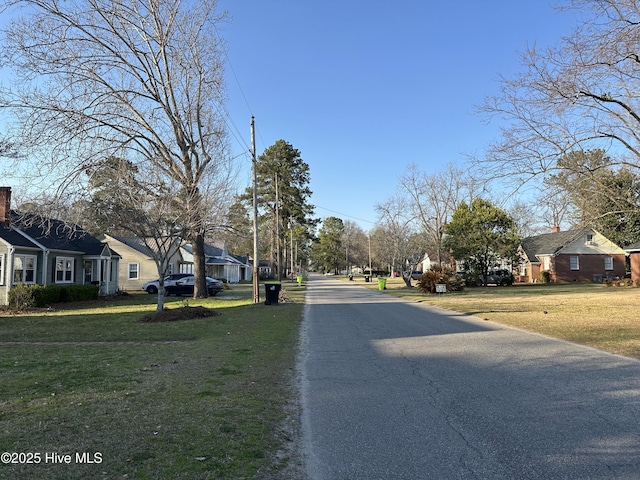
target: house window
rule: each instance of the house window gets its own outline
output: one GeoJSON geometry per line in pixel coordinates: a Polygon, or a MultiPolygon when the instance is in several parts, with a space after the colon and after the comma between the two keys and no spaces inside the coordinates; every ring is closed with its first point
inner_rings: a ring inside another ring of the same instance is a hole
{"type": "Polygon", "coordinates": [[[579,257],[577,256],[570,256],[570,269],[573,270],[579,270],[579,257]]]}
{"type": "Polygon", "coordinates": [[[56,283],[73,283],[74,259],[69,257],[56,257],[56,275],[55,279],[56,283]]]}
{"type": "Polygon", "coordinates": [[[604,258],[604,266],[605,270],[613,270],[613,257],[611,256],[607,256],[605,257],[604,258]]]}
{"type": "Polygon", "coordinates": [[[129,263],[128,266],[128,279],[131,280],[135,280],[139,279],[139,264],[137,263],[129,263]]]}
{"type": "Polygon", "coordinates": [[[544,256],[543,259],[543,270],[545,271],[549,271],[550,269],[550,257],[548,256],[544,256]]]}
{"type": "Polygon", "coordinates": [[[4,285],[5,281],[5,256],[4,254],[0,254],[0,285],[4,285]]]}
{"type": "Polygon", "coordinates": [[[16,284],[22,283],[29,284],[35,283],[36,257],[28,255],[16,255],[14,258],[13,279],[13,283],[16,284]]]}

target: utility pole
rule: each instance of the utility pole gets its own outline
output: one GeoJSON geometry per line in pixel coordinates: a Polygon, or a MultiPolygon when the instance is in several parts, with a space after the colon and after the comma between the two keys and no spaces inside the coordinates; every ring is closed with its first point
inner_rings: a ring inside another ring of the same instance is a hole
{"type": "Polygon", "coordinates": [[[282,256],[280,238],[280,231],[279,194],[278,175],[276,172],[275,181],[275,186],[276,200],[275,204],[276,218],[276,247],[277,265],[278,271],[277,276],[277,280],[280,281],[282,280],[282,256]]]}
{"type": "Polygon", "coordinates": [[[293,216],[289,216],[289,221],[291,236],[290,254],[291,266],[291,271],[290,269],[291,277],[292,281],[294,281],[294,265],[293,244],[293,216]]]}
{"type": "Polygon", "coordinates": [[[373,281],[372,267],[371,254],[371,234],[370,232],[368,236],[369,256],[369,269],[370,281],[373,281]]]}
{"type": "Polygon", "coordinates": [[[253,285],[253,303],[260,303],[259,286],[259,270],[258,247],[258,224],[257,191],[257,163],[255,141],[255,133],[254,118],[252,115],[251,120],[251,142],[252,156],[253,210],[253,277],[252,281],[253,285]]]}

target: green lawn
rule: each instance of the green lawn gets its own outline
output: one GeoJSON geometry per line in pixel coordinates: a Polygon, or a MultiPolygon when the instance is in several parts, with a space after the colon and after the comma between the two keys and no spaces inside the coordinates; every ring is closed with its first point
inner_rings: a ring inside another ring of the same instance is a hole
{"type": "MultiPolygon", "coordinates": [[[[155,309],[152,296],[137,294],[99,307],[0,316],[0,430],[0,451],[32,454],[11,459],[19,462],[0,465],[0,478],[21,479],[125,478],[134,479],[224,479],[265,478],[287,465],[286,405],[291,397],[291,380],[302,313],[304,288],[289,287],[287,293],[296,302],[269,306],[251,303],[251,285],[235,286],[216,297],[200,301],[188,300],[189,306],[204,305],[222,314],[211,318],[161,323],[141,323],[138,319],[155,309]]],[[[170,297],[166,305],[170,308],[181,307],[186,300],[170,297]]]]}

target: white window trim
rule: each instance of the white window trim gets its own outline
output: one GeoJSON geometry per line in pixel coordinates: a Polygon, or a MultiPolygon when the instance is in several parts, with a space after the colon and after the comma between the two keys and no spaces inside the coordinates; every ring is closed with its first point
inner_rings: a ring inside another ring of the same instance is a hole
{"type": "Polygon", "coordinates": [[[6,261],[6,255],[4,254],[0,254],[0,285],[4,285],[5,283],[5,275],[6,267],[5,269],[6,261]]]}
{"type": "Polygon", "coordinates": [[[573,271],[579,271],[580,269],[579,260],[579,256],[577,255],[571,255],[570,258],[570,269],[573,271]],[[575,266],[574,268],[574,264],[573,259],[575,259],[575,266]]]}
{"type": "Polygon", "coordinates": [[[55,284],[70,284],[74,283],[75,271],[75,259],[72,257],[56,257],[55,280],[55,284]],[[71,262],[70,270],[71,275],[70,281],[66,279],[66,271],[70,271],[65,268],[66,262],[71,262]],[[62,272],[63,276],[62,280],[58,280],[58,272],[62,272]],[[59,262],[62,262],[63,270],[58,270],[59,262]]]}
{"type": "Polygon", "coordinates": [[[611,256],[605,256],[604,259],[604,266],[605,270],[610,271],[614,269],[614,258],[611,256]]]}
{"type": "Polygon", "coordinates": [[[128,279],[131,280],[136,280],[140,279],[140,264],[136,262],[132,262],[128,263],[128,279]],[[132,265],[136,265],[135,272],[132,272],[131,267],[132,265]],[[135,273],[135,276],[131,276],[132,273],[135,273]]]}
{"type": "Polygon", "coordinates": [[[14,255],[14,264],[13,266],[11,280],[14,285],[22,283],[23,284],[36,284],[37,264],[37,256],[33,255],[14,255]],[[22,260],[23,264],[23,268],[25,265],[26,267],[27,259],[33,259],[33,281],[25,281],[27,269],[25,268],[22,269],[22,277],[19,282],[15,282],[15,259],[19,259],[18,258],[22,260]]]}

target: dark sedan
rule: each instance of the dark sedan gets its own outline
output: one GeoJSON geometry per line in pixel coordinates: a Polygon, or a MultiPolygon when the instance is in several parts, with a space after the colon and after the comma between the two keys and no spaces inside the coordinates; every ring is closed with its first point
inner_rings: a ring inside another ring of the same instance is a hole
{"type": "MultiPolygon", "coordinates": [[[[174,295],[193,295],[194,291],[194,277],[190,276],[179,280],[173,285],[165,286],[165,293],[167,296],[174,295]]],[[[224,289],[222,281],[210,277],[206,277],[207,285],[207,289],[210,296],[214,296],[224,289]]]]}

